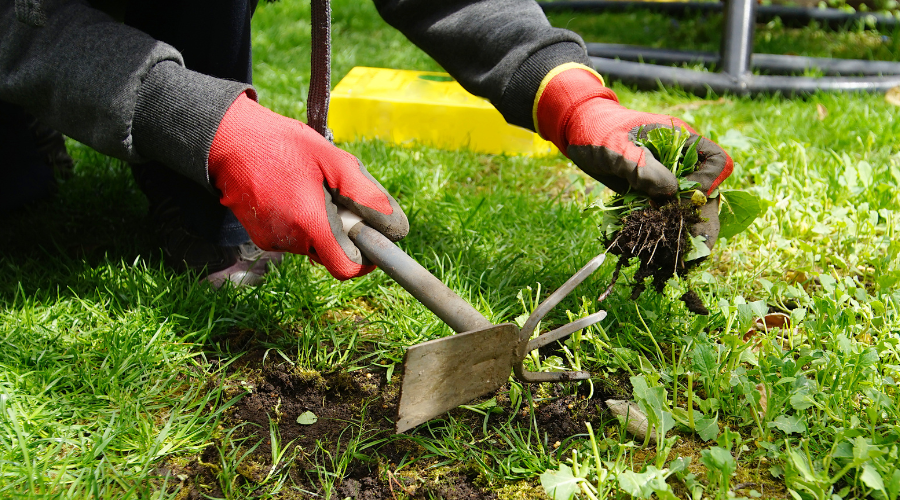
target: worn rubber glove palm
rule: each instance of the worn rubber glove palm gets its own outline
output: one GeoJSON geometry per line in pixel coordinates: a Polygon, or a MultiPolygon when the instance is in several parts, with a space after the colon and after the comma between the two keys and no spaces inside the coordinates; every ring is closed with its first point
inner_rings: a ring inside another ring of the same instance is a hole
{"type": "MultiPolygon", "coordinates": [[[[699,140],[697,148],[699,159],[698,169],[686,178],[699,182],[703,192],[708,195],[733,171],[733,162],[729,155],[715,143],[701,136],[683,121],[670,116],[633,111],[621,105],[613,91],[604,85],[601,77],[591,69],[579,64],[567,64],[554,69],[545,77],[535,98],[534,115],[536,129],[543,137],[552,142],[581,169],[610,188],[620,193],[633,189],[658,199],[674,196],[678,190],[678,183],[673,173],[657,161],[648,149],[637,144],[638,134],[659,127],[683,127],[692,133],[687,145],[699,140]]],[[[701,216],[708,220],[696,226],[694,231],[705,236],[710,249],[718,237],[718,197],[701,208],[701,216]]]]}
{"type": "Polygon", "coordinates": [[[221,193],[220,202],[232,210],[257,245],[263,249],[303,254],[324,265],[333,276],[341,280],[363,275],[374,269],[344,233],[335,202],[358,215],[368,224],[396,242],[408,233],[408,220],[396,202],[353,155],[337,148],[305,124],[274,113],[242,94],[228,109],[216,133],[209,156],[209,174],[211,182],[221,193]]]}

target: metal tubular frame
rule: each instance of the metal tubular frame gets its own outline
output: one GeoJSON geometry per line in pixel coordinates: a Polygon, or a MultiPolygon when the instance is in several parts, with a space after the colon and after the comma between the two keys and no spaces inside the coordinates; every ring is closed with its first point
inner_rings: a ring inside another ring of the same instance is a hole
{"type": "Polygon", "coordinates": [[[692,12],[719,12],[724,8],[724,26],[720,54],[692,51],[669,50],[617,44],[588,44],[588,53],[596,70],[606,77],[647,89],[657,88],[660,84],[680,87],[689,92],[704,94],[708,92],[741,94],[780,93],[788,95],[807,94],[819,91],[857,91],[882,92],[900,85],[900,63],[849,59],[831,59],[769,54],[752,54],[755,21],[761,11],[768,17],[780,17],[792,23],[815,20],[831,26],[856,22],[869,22],[880,26],[897,27],[900,23],[895,17],[862,13],[850,14],[828,9],[814,9],[757,7],[755,0],[728,0],[724,4],[688,2],[649,2],[581,1],[541,4],[545,11],[566,10],[583,11],[620,11],[628,9],[643,8],[674,15],[692,12]],[[716,66],[720,72],[707,72],[647,63],[668,64],[700,63],[716,66]],[[823,71],[825,77],[785,76],[810,70],[823,71]],[[752,68],[775,75],[753,75],[752,68]]]}
{"type": "MultiPolygon", "coordinates": [[[[900,19],[887,15],[862,12],[849,13],[834,9],[826,9],[778,6],[759,6],[755,8],[757,19],[761,22],[767,22],[779,17],[786,26],[804,26],[813,21],[832,27],[838,27],[860,22],[882,27],[900,27],[900,19]]],[[[550,3],[539,3],[545,12],[558,11],[591,12],[621,12],[639,9],[662,13],[672,17],[703,13],[721,13],[724,9],[723,3],[717,3],[686,1],[660,2],[604,0],[575,0],[573,1],[557,1],[550,3]]]]}

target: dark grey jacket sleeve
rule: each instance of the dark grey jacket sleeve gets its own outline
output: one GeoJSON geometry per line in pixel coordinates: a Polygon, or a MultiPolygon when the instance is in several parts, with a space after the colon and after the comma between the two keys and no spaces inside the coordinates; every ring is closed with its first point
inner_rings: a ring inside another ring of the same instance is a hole
{"type": "Polygon", "coordinates": [[[383,18],[431,56],[471,93],[488,98],[510,123],[533,130],[532,109],[533,101],[541,81],[550,70],[561,64],[572,62],[591,65],[582,38],[570,31],[551,27],[539,6],[532,0],[375,0],[375,4],[383,18]]]}
{"type": "Polygon", "coordinates": [[[67,135],[111,156],[129,161],[157,160],[207,186],[207,156],[214,134],[227,108],[248,85],[215,79],[185,69],[181,55],[176,49],[139,31],[120,24],[82,0],[0,0],[0,99],[19,105],[67,135]]]}

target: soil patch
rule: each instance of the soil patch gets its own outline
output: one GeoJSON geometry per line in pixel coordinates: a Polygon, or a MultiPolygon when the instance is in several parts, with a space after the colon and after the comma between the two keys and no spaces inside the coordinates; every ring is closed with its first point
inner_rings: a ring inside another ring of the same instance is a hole
{"type": "MultiPolygon", "coordinates": [[[[388,384],[383,373],[361,371],[324,374],[301,369],[281,359],[275,360],[260,347],[244,355],[228,367],[226,397],[243,396],[226,411],[222,426],[222,436],[196,456],[170,459],[156,470],[170,490],[179,489],[179,498],[216,498],[267,494],[278,480],[285,479],[279,498],[385,499],[406,498],[483,499],[496,498],[476,465],[465,460],[435,469],[438,459],[424,457],[426,451],[406,436],[392,435],[399,396],[399,382],[388,384]],[[315,422],[297,418],[310,412],[315,416],[315,422]],[[273,466],[273,450],[283,458],[273,466]],[[411,464],[396,472],[398,463],[411,464]],[[277,437],[273,444],[272,429],[277,437]]],[[[577,387],[552,384],[531,387],[536,402],[533,414],[541,439],[554,443],[584,432],[586,420],[598,428],[610,418],[602,401],[614,395],[610,389],[621,385],[617,382],[595,382],[593,393],[587,383],[577,387]]],[[[491,425],[507,421],[523,430],[531,427],[532,412],[526,407],[513,414],[506,387],[471,404],[494,399],[498,402],[490,417],[491,425]]],[[[460,407],[449,414],[461,425],[466,426],[480,440],[484,415],[460,407]]],[[[249,347],[251,332],[235,332],[234,346],[249,347]]],[[[425,438],[428,432],[422,429],[420,437],[425,438]]]]}
{"type": "MultiPolygon", "coordinates": [[[[424,458],[425,450],[407,437],[392,435],[399,397],[399,381],[388,384],[383,373],[362,371],[326,373],[304,370],[280,359],[275,360],[261,348],[253,348],[253,332],[235,331],[230,341],[232,346],[252,349],[227,368],[228,398],[243,395],[226,413],[221,427],[223,434],[196,456],[170,459],[156,469],[170,491],[180,490],[179,498],[222,498],[228,496],[254,496],[271,492],[274,482],[285,479],[279,498],[386,499],[404,498],[493,499],[490,481],[481,476],[478,468],[465,460],[435,469],[436,459],[424,458]],[[297,418],[310,412],[315,416],[315,422],[297,418]],[[273,450],[283,458],[273,467],[273,450]],[[397,472],[396,464],[413,462],[397,472]],[[272,429],[277,437],[273,444],[272,429]]],[[[600,380],[591,392],[589,385],[542,384],[531,387],[535,403],[533,417],[526,400],[514,415],[505,387],[471,404],[495,399],[497,403],[489,419],[492,424],[508,421],[522,429],[530,429],[534,417],[542,441],[547,440],[550,445],[585,432],[584,422],[590,422],[597,428],[610,418],[602,401],[615,396],[619,381],[600,380]]],[[[460,407],[449,414],[481,440],[484,415],[460,407]]],[[[424,429],[419,437],[427,437],[424,429]]]]}

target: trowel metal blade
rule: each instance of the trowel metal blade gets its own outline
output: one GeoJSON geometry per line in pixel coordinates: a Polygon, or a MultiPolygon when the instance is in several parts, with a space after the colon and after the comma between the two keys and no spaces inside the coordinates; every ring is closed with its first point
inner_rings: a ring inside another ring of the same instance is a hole
{"type": "Polygon", "coordinates": [[[517,361],[518,327],[510,322],[479,330],[470,331],[418,344],[409,348],[406,353],[396,429],[397,434],[403,432],[483,395],[492,392],[508,381],[513,365],[517,361]]]}

